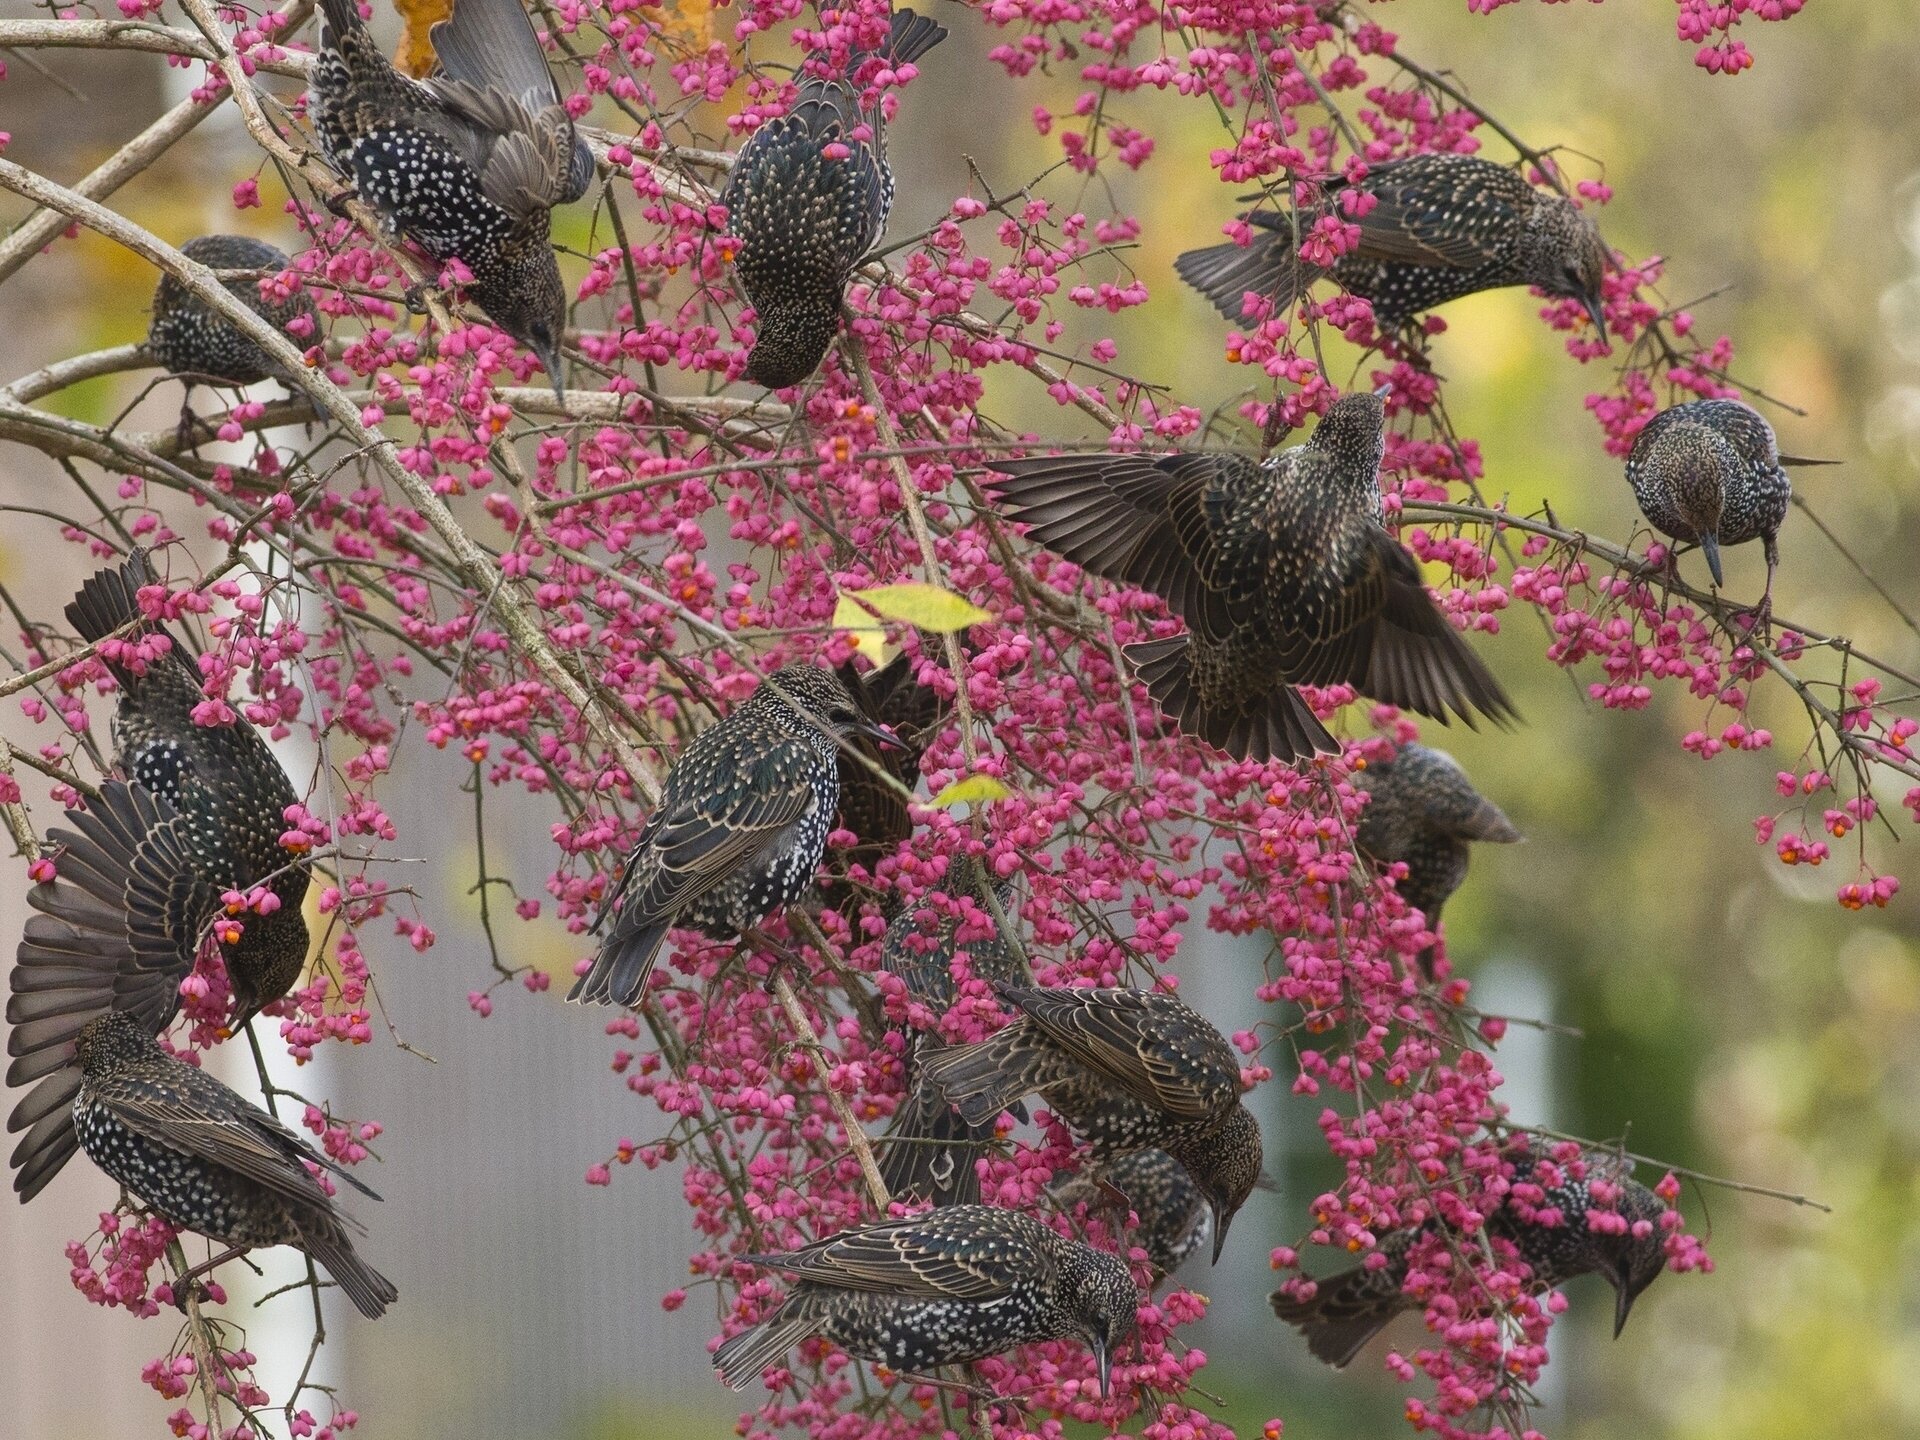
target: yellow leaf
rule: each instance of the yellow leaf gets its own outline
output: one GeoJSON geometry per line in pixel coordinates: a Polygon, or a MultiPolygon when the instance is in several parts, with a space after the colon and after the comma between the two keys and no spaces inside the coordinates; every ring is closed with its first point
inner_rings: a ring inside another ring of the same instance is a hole
{"type": "Polygon", "coordinates": [[[396,68],[415,79],[424,79],[434,74],[439,63],[430,41],[430,31],[433,25],[451,16],[451,0],[394,0],[394,8],[403,20],[402,36],[394,60],[396,68]]]}
{"type": "Polygon", "coordinates": [[[855,592],[849,597],[883,618],[900,622],[934,633],[952,633],[992,619],[991,614],[954,593],[930,584],[910,582],[855,592]]]}
{"type": "Polygon", "coordinates": [[[659,24],[661,35],[675,41],[692,51],[703,51],[714,41],[713,6],[710,0],[667,0],[662,6],[659,24]]]}
{"type": "Polygon", "coordinates": [[[843,594],[838,599],[831,623],[834,629],[848,631],[857,650],[866,655],[876,667],[884,666],[891,654],[884,632],[875,622],[872,613],[855,602],[850,596],[843,594]]]}
{"type": "Polygon", "coordinates": [[[946,808],[963,803],[979,805],[1008,797],[1012,792],[1005,784],[990,775],[974,774],[957,780],[942,788],[928,803],[933,808],[946,808]]]}

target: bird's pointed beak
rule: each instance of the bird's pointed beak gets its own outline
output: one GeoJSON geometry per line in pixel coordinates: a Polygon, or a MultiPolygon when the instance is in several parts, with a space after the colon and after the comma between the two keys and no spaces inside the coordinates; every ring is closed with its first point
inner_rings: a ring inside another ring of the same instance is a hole
{"type": "Polygon", "coordinates": [[[1597,338],[1604,342],[1608,339],[1604,308],[1601,297],[1590,295],[1582,298],[1583,307],[1595,326],[1597,338]]]}
{"type": "Polygon", "coordinates": [[[1229,1227],[1233,1217],[1231,1213],[1225,1212],[1220,1204],[1216,1201],[1209,1202],[1213,1220],[1213,1242],[1211,1263],[1217,1264],[1225,1244],[1229,1227]]]}
{"type": "Polygon", "coordinates": [[[560,346],[556,344],[536,352],[549,376],[550,382],[557,400],[564,401],[565,391],[560,346]]]}
{"type": "Polygon", "coordinates": [[[1702,536],[1699,543],[1716,586],[1723,587],[1724,583],[1722,563],[1717,537],[1707,534],[1702,536]]]}
{"type": "Polygon", "coordinates": [[[1616,1286],[1616,1315],[1614,1333],[1614,1338],[1618,1339],[1624,1328],[1636,1297],[1635,1292],[1623,1281],[1616,1286]]]}
{"type": "Polygon", "coordinates": [[[1110,1386],[1111,1356],[1106,1341],[1101,1338],[1095,1338],[1090,1342],[1095,1360],[1100,1393],[1103,1399],[1110,1398],[1110,1386]]]}
{"type": "Polygon", "coordinates": [[[856,732],[866,736],[882,748],[901,749],[907,748],[905,743],[891,732],[874,722],[863,720],[854,724],[851,728],[856,732]]]}
{"type": "Polygon", "coordinates": [[[1374,389],[1371,393],[1375,396],[1384,400],[1390,395],[1392,387],[1391,382],[1385,382],[1374,389]]]}

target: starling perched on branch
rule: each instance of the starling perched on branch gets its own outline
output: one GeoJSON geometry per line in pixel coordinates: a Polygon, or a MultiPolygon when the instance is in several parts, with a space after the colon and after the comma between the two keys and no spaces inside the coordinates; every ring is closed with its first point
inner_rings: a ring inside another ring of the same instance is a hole
{"type": "Polygon", "coordinates": [[[865,717],[837,675],[814,663],[795,663],[779,669],[736,711],[695,738],[668,773],[660,803],[650,815],[600,916],[613,922],[588,972],[577,981],[568,998],[582,1003],[639,1004],[658,949],[670,928],[681,925],[716,939],[732,938],[800,899],[812,886],[840,798],[841,747],[855,734],[890,743],[893,738],[865,717]]]}
{"type": "Polygon", "coordinates": [[[1256,230],[1248,246],[1229,243],[1186,252],[1176,259],[1176,270],[1229,320],[1242,319],[1245,294],[1265,296],[1279,312],[1324,273],[1349,292],[1371,301],[1381,331],[1396,330],[1417,314],[1462,296],[1506,286],[1526,285],[1581,302],[1604,339],[1603,282],[1609,254],[1591,219],[1562,196],[1535,189],[1515,170],[1469,155],[1427,154],[1375,167],[1364,181],[1336,186],[1322,206],[1292,214],[1258,209],[1240,217],[1256,230]],[[1359,227],[1359,245],[1326,270],[1300,260],[1299,245],[1319,217],[1335,213],[1359,227]],[[1376,204],[1365,215],[1349,215],[1337,198],[1348,189],[1373,195],[1376,204]]]}
{"type": "MultiPolygon", "coordinates": [[[[1563,1165],[1557,1176],[1535,1175],[1550,1157],[1538,1143],[1516,1158],[1513,1183],[1546,1186],[1541,1208],[1556,1208],[1561,1218],[1557,1226],[1525,1221],[1505,1205],[1488,1217],[1488,1236],[1506,1243],[1530,1269],[1529,1290],[1537,1294],[1584,1274],[1601,1273],[1616,1291],[1615,1337],[1623,1328],[1635,1299],[1658,1277],[1665,1265],[1664,1236],[1658,1221],[1667,1207],[1653,1192],[1631,1179],[1631,1165],[1603,1151],[1584,1156],[1586,1178],[1576,1181],[1563,1165]],[[1619,1188],[1616,1210],[1630,1227],[1623,1234],[1589,1228],[1588,1214],[1606,1209],[1595,1201],[1589,1184],[1601,1180],[1619,1188]],[[1645,1221],[1646,1233],[1633,1233],[1645,1221]]],[[[1398,1313],[1423,1306],[1423,1299],[1403,1291],[1414,1244],[1437,1233],[1432,1223],[1386,1234],[1379,1244],[1389,1263],[1379,1269],[1357,1267],[1320,1280],[1312,1300],[1299,1300],[1279,1289],[1269,1297],[1276,1316],[1302,1330],[1315,1357],[1337,1368],[1345,1366],[1398,1313]]]]}
{"type": "Polygon", "coordinates": [[[1219,1259],[1231,1220],[1260,1179],[1262,1148],[1258,1124],[1240,1100],[1240,1069],[1234,1050],[1209,1021],[1168,993],[1128,988],[1042,988],[999,984],[994,988],[1019,1017],[990,1039],[921,1056],[921,1071],[927,1082],[942,1090],[969,1125],[986,1125],[1024,1095],[1037,1094],[1105,1159],[1155,1147],[1166,1151],[1184,1166],[1206,1200],[1214,1222],[1213,1260],[1219,1259]]]}
{"type": "Polygon", "coordinates": [[[82,1077],[72,1113],[80,1144],[95,1164],[169,1222],[232,1248],[183,1276],[182,1285],[247,1249],[286,1244],[300,1249],[324,1266],[364,1316],[377,1319],[398,1296],[394,1285],[355,1254],[344,1217],[307,1167],[323,1167],[375,1200],[378,1196],[267,1113],[249,1104],[223,1083],[165,1053],[135,1016],[113,1010],[88,1022],[75,1044],[82,1077]]]}
{"type": "Polygon", "coordinates": [[[1102,1396],[1107,1395],[1112,1351],[1134,1332],[1140,1296],[1126,1265],[1118,1257],[1065,1238],[1026,1214],[967,1204],[843,1232],[790,1254],[741,1257],[788,1273],[798,1280],[774,1316],[720,1344],[713,1362],[730,1388],[739,1389],[782,1362],[793,1346],[817,1334],[845,1352],[912,1375],[988,1357],[1025,1344],[1078,1336],[1093,1349],[1102,1396]]]}
{"type": "Polygon", "coordinates": [[[32,1128],[13,1154],[16,1190],[30,1200],[64,1164],[73,1149],[65,1115],[78,1079],[71,1065],[73,1041],[85,1023],[105,1009],[128,1011],[156,1035],[179,1009],[178,984],[188,976],[228,892],[268,886],[280,904],[268,914],[241,914],[238,938],[217,937],[234,1001],[232,1028],[238,1030],[297,983],[310,942],[302,908],[310,876],[280,843],[286,809],[297,801],[290,781],[257,729],[246,723],[202,727],[192,716],[202,697],[197,669],[176,638],[141,618],[137,591],[156,582],[144,552],[136,552],[123,566],[96,573],[67,608],[68,619],[89,643],[123,632],[127,644],[164,636],[170,648],[137,668],[128,656],[108,661],[121,693],[113,724],[116,767],[129,779],[108,781],[94,809],[67,813],[74,830],[54,830],[56,880],[28,894],[39,914],[28,921],[11,981],[8,1085],[42,1081],[14,1110],[8,1130],[32,1128]]]}
{"type": "Polygon", "coordinates": [[[1349,684],[1361,693],[1445,722],[1449,709],[1471,725],[1473,710],[1500,720],[1514,712],[1499,684],[1447,620],[1427,590],[1415,558],[1385,530],[1377,475],[1384,452],[1384,408],[1378,394],[1350,394],[1334,402],[1309,441],[1262,461],[1232,451],[1163,455],[1079,455],[989,462],[1012,518],[1028,523],[1037,540],[1098,575],[1155,592],[1188,624],[1187,634],[1126,647],[1157,703],[1178,726],[1239,758],[1298,761],[1339,749],[1292,686],[1349,684]]]}
{"type": "Polygon", "coordinates": [[[1137,1227],[1121,1238],[1144,1250],[1156,1277],[1164,1278],[1207,1244],[1212,1229],[1211,1215],[1204,1198],[1184,1167],[1164,1150],[1151,1149],[1097,1162],[1052,1187],[1053,1196],[1066,1208],[1084,1202],[1090,1211],[1113,1210],[1122,1222],[1130,1210],[1138,1219],[1137,1227]]]}
{"type": "MultiPolygon", "coordinates": [[[[1459,888],[1468,871],[1470,842],[1512,844],[1524,838],[1503,813],[1475,790],[1469,777],[1451,755],[1416,744],[1406,744],[1391,760],[1370,763],[1358,781],[1371,795],[1357,830],[1356,846],[1382,869],[1403,861],[1409,872],[1395,887],[1402,898],[1422,911],[1428,928],[1437,932],[1442,904],[1459,888]]],[[[1425,976],[1432,980],[1436,946],[1429,946],[1418,958],[1425,976]]]]}
{"type": "Polygon", "coordinates": [[[437,265],[458,259],[474,276],[468,292],[493,322],[538,356],[558,394],[562,391],[560,348],[566,317],[566,296],[549,236],[551,208],[582,196],[594,175],[591,153],[575,131],[520,0],[456,0],[450,18],[434,26],[430,38],[446,75],[419,82],[398,74],[366,30],[354,0],[321,0],[324,16],[308,105],[325,156],[398,236],[414,241],[437,265]]]}
{"type": "Polygon", "coordinates": [[[834,339],[847,280],[882,235],[895,193],[892,173],[885,159],[884,122],[880,106],[861,107],[861,84],[872,80],[868,61],[891,71],[915,61],[949,33],[935,22],[905,7],[893,13],[889,37],[879,50],[854,53],[845,77],[829,79],[807,72],[790,111],[760,126],[740,149],[720,201],[729,209],[728,229],[739,242],[735,265],[759,329],[745,369],[749,379],[775,390],[798,384],[814,372],[834,339]]]}
{"type": "Polygon", "coordinates": [[[1654,416],[1636,438],[1625,469],[1640,509],[1651,525],[1674,540],[1699,544],[1717,587],[1724,584],[1720,547],[1762,540],[1766,566],[1766,588],[1754,612],[1757,625],[1764,624],[1771,614],[1771,590],[1779,558],[1777,539],[1791,500],[1791,482],[1785,466],[1834,463],[1780,455],[1772,426],[1753,408],[1737,400],[1709,399],[1674,406],[1654,416]]]}
{"type": "MultiPolygon", "coordinates": [[[[268,378],[289,380],[279,365],[170,273],[162,278],[154,297],[147,346],[157,364],[191,386],[198,380],[246,386],[268,378]]],[[[216,271],[283,272],[291,263],[289,256],[271,244],[244,236],[217,234],[195,238],[182,246],[182,255],[216,271]]],[[[221,281],[226,289],[267,323],[285,333],[292,322],[302,317],[318,321],[313,295],[303,287],[285,300],[269,301],[263,297],[258,278],[231,278],[221,281]]],[[[316,336],[287,337],[304,349],[316,336]]]]}
{"type": "MultiPolygon", "coordinates": [[[[994,1121],[974,1125],[962,1118],[939,1089],[927,1083],[920,1074],[923,1057],[939,1050],[943,1043],[935,1032],[925,1031],[908,1035],[906,1093],[885,1138],[881,1174],[889,1193],[897,1199],[920,1199],[939,1205],[974,1204],[981,1198],[975,1162],[994,1133],[994,1121]]],[[[924,949],[918,947],[920,907],[906,907],[895,917],[882,941],[881,964],[904,981],[911,997],[939,1015],[951,1008],[959,996],[951,965],[962,948],[957,939],[962,922],[956,909],[944,914],[924,949]]],[[[1029,978],[1013,950],[997,933],[965,944],[970,975],[993,983],[1023,983],[1029,978]]],[[[955,860],[941,889],[950,900],[973,896],[977,909],[986,909],[978,894],[987,877],[977,860],[955,860]]],[[[1012,910],[1013,886],[1004,882],[993,886],[1003,912],[1012,910]]]]}

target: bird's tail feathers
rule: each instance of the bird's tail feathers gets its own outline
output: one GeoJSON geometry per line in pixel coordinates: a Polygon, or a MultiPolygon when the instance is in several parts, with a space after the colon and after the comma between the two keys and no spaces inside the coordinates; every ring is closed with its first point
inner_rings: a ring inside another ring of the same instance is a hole
{"type": "Polygon", "coordinates": [[[992,1133],[992,1125],[974,1126],[957,1113],[940,1088],[919,1080],[900,1104],[893,1124],[882,1141],[885,1148],[879,1171],[889,1193],[894,1199],[927,1201],[939,1206],[980,1203],[980,1185],[975,1161],[992,1133]]]}
{"type": "MultiPolygon", "coordinates": [[[[335,1224],[331,1224],[303,1237],[305,1247],[316,1261],[324,1267],[361,1314],[368,1319],[378,1319],[399,1296],[394,1284],[359,1256],[344,1231],[335,1224]]],[[[341,1217],[328,1217],[336,1222],[341,1217]]]]}
{"type": "Polygon", "coordinates": [[[482,89],[495,88],[531,104],[533,111],[557,102],[557,90],[529,16],[520,0],[454,0],[448,17],[431,26],[430,43],[448,76],[482,89]]]}
{"type": "Polygon", "coordinates": [[[1291,227],[1271,212],[1252,212],[1240,217],[1267,233],[1255,233],[1246,247],[1232,242],[1186,251],[1175,258],[1175,269],[1182,279],[1203,294],[1228,321],[1243,320],[1245,295],[1252,293],[1268,298],[1277,313],[1292,303],[1298,294],[1325,271],[1300,261],[1291,227]]]}
{"type": "Polygon", "coordinates": [[[616,919],[613,931],[602,944],[588,972],[577,981],[567,997],[572,1002],[638,1007],[659,950],[670,928],[671,920],[663,919],[628,930],[616,919]]]}
{"type": "Polygon", "coordinates": [[[990,1127],[997,1116],[1046,1083],[1036,1072],[1036,1057],[1032,1052],[1035,1035],[1032,1023],[1022,1016],[985,1041],[943,1048],[921,1058],[921,1084],[944,1095],[970,1127],[990,1127]]]}
{"type": "Polygon", "coordinates": [[[327,27],[338,40],[365,28],[359,12],[357,0],[319,0],[327,27]]]}
{"type": "Polygon", "coordinates": [[[1345,1283],[1364,1273],[1356,1271],[1322,1281],[1313,1300],[1302,1302],[1276,1290],[1269,1299],[1276,1317],[1299,1328],[1314,1356],[1334,1368],[1344,1368],[1374,1336],[1407,1305],[1402,1298],[1360,1294],[1361,1285],[1345,1283]]]}
{"type": "Polygon", "coordinates": [[[817,1332],[823,1322],[817,1317],[787,1315],[783,1313],[729,1338],[714,1353],[713,1364],[730,1390],[741,1390],[768,1370],[782,1364],[791,1349],[817,1332]]]}
{"type": "Polygon", "coordinates": [[[919,14],[910,8],[902,7],[894,12],[888,38],[879,54],[892,66],[914,62],[948,36],[949,32],[930,17],[919,14]]]}
{"type": "Polygon", "coordinates": [[[1294,688],[1277,682],[1264,694],[1234,710],[1206,706],[1193,681],[1191,635],[1184,635],[1127,645],[1124,652],[1163,713],[1183,732],[1196,735],[1235,758],[1296,764],[1319,754],[1339,754],[1340,746],[1294,688]]]}

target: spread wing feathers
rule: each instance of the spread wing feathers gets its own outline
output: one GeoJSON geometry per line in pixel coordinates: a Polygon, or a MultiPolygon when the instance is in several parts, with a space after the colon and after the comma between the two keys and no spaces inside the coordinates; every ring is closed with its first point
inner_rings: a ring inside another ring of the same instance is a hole
{"type": "MultiPolygon", "coordinates": [[[[1299,292],[1326,272],[1299,260],[1292,221],[1285,213],[1255,210],[1239,217],[1257,230],[1246,247],[1232,242],[1186,251],[1175,258],[1175,269],[1182,279],[1202,293],[1229,321],[1242,319],[1245,295],[1252,293],[1269,298],[1277,312],[1292,304],[1299,292]]],[[[1303,227],[1311,223],[1309,216],[1300,217],[1303,227]]]]}
{"type": "Polygon", "coordinates": [[[1297,763],[1318,754],[1339,754],[1341,748],[1295,689],[1277,681],[1258,696],[1237,705],[1207,705],[1193,673],[1193,636],[1185,634],[1165,639],[1131,644],[1123,651],[1163,713],[1184,733],[1192,734],[1237,759],[1297,763]]]}
{"type": "Polygon", "coordinates": [[[1184,1119],[1208,1119],[1229,1109],[1239,1098],[1239,1066],[1229,1045],[1213,1026],[1189,1007],[1165,994],[1124,987],[1102,988],[1002,987],[997,991],[1071,1059],[1167,1114],[1184,1119]]]}
{"type": "Polygon", "coordinates": [[[1206,498],[1232,457],[1189,454],[1160,456],[1126,455],[1065,456],[989,462],[1003,478],[993,483],[1013,518],[1029,525],[1040,543],[1098,575],[1156,593],[1194,629],[1218,640],[1246,620],[1222,588],[1219,550],[1209,518],[1206,498]]]}
{"type": "MultiPolygon", "coordinates": [[[[82,640],[93,644],[143,617],[137,598],[140,588],[158,583],[145,550],[135,550],[121,566],[104,568],[89,578],[65,608],[66,617],[82,640]]],[[[161,627],[173,643],[164,661],[155,662],[183,672],[198,691],[200,679],[196,666],[179,642],[161,627]]],[[[135,680],[122,666],[109,666],[124,687],[135,680]]],[[[153,628],[141,625],[122,638],[132,638],[153,628]]]]}
{"type": "Polygon", "coordinates": [[[433,25],[428,38],[448,76],[474,87],[495,89],[517,98],[531,112],[559,103],[559,94],[530,18],[519,0],[455,0],[448,18],[433,25]]]}
{"type": "Polygon", "coordinates": [[[1498,258],[1498,240],[1513,233],[1522,208],[1532,203],[1531,189],[1518,174],[1499,166],[1402,163],[1379,168],[1353,188],[1372,193],[1376,204],[1356,220],[1361,232],[1358,254],[1381,261],[1471,269],[1498,258]]]}
{"type": "MultiPolygon", "coordinates": [[[[1021,1243],[1001,1234],[982,1235],[979,1208],[934,1210],[908,1219],[846,1231],[789,1254],[741,1257],[820,1285],[899,1297],[985,1301],[1004,1295],[1021,1283],[1034,1284],[1036,1267],[1051,1267],[1051,1252],[1029,1241],[1021,1243]]],[[[995,1211],[996,1222],[1008,1218],[995,1211]]]]}
{"type": "Polygon", "coordinates": [[[1026,1095],[1072,1078],[1072,1067],[1031,1021],[1020,1017],[986,1040],[970,1044],[944,1047],[922,1055],[919,1063],[924,1085],[943,1093],[970,1125],[986,1127],[1002,1112],[1011,1108],[1026,1095]]]}
{"type": "Polygon", "coordinates": [[[1365,675],[1349,677],[1364,694],[1445,722],[1450,711],[1471,727],[1475,711],[1503,725],[1518,715],[1498,681],[1441,612],[1425,586],[1413,557],[1391,537],[1380,531],[1371,552],[1384,581],[1384,600],[1365,651],[1365,675]]]}
{"type": "Polygon", "coordinates": [[[12,1185],[23,1203],[32,1200],[60,1171],[78,1148],[78,1136],[72,1117],[72,1106],[81,1078],[77,1068],[69,1065],[42,1079],[17,1105],[7,1124],[9,1132],[28,1130],[11,1155],[9,1165],[17,1171],[12,1185]]]}
{"type": "Polygon", "coordinates": [[[716,1349],[712,1362],[727,1386],[734,1390],[741,1390],[769,1369],[779,1366],[793,1347],[817,1333],[825,1322],[825,1316],[802,1313],[790,1315],[784,1310],[771,1319],[734,1335],[716,1349]]]}
{"type": "Polygon", "coordinates": [[[885,1138],[880,1173],[888,1191],[895,1199],[924,1201],[940,1206],[980,1203],[980,1186],[975,1161],[994,1132],[992,1124],[974,1125],[964,1119],[935,1085],[917,1082],[903,1099],[885,1138]]]}

